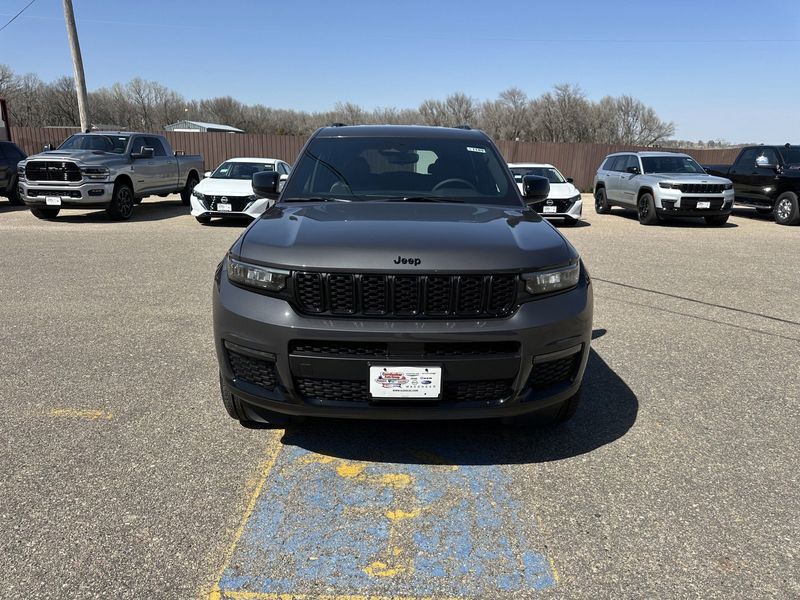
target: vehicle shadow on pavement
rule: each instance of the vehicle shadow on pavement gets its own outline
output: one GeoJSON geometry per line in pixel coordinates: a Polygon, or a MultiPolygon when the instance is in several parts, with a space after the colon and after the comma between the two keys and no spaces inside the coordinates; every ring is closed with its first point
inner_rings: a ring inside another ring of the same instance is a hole
{"type": "Polygon", "coordinates": [[[623,436],[637,420],[638,401],[634,393],[595,351],[591,350],[584,379],[582,403],[573,419],[562,425],[520,429],[502,425],[497,421],[401,422],[330,420],[312,420],[290,427],[282,437],[282,444],[295,446],[320,454],[348,460],[409,464],[482,465],[537,463],[565,459],[590,452],[623,436]]]}
{"type": "Polygon", "coordinates": [[[13,205],[8,202],[4,202],[0,201],[0,213],[12,212],[19,211],[28,210],[28,207],[26,206],[13,205]]]}
{"type": "Polygon", "coordinates": [[[732,214],[732,216],[745,218],[757,221],[770,222],[774,222],[774,214],[771,212],[765,214],[757,212],[754,208],[750,208],[734,207],[732,214]]]}
{"type": "MultiPolygon", "coordinates": [[[[703,228],[724,229],[737,228],[738,225],[729,221],[720,226],[710,226],[705,223],[702,217],[669,217],[661,219],[655,227],[690,228],[703,228]]],[[[617,216],[621,216],[634,221],[638,221],[638,215],[636,211],[625,209],[616,209],[611,213],[617,216]]]]}
{"type": "Polygon", "coordinates": [[[591,223],[587,221],[583,220],[579,220],[574,223],[570,225],[560,221],[549,221],[558,229],[563,229],[567,230],[580,228],[591,227],[591,223]]]}
{"type": "Polygon", "coordinates": [[[62,212],[52,221],[56,222],[79,223],[129,223],[157,221],[189,216],[189,207],[184,206],[180,201],[166,200],[158,202],[146,201],[134,207],[133,213],[128,221],[117,221],[113,219],[102,209],[96,210],[92,209],[91,212],[62,212]]]}

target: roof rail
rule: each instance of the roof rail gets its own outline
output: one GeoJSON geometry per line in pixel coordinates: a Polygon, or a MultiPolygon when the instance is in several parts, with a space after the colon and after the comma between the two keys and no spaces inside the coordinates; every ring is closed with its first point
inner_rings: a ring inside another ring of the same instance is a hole
{"type": "Polygon", "coordinates": [[[343,127],[348,126],[344,123],[338,122],[334,122],[329,124],[330,127],[343,127]]]}
{"type": "Polygon", "coordinates": [[[455,128],[460,129],[469,130],[473,129],[468,125],[466,124],[463,124],[455,126],[455,128]]]}

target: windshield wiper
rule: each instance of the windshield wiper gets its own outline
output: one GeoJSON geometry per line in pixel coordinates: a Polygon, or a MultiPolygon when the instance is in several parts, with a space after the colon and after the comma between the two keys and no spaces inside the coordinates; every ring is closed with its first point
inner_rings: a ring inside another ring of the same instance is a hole
{"type": "Polygon", "coordinates": [[[285,198],[281,199],[281,202],[351,202],[351,200],[342,198],[332,197],[313,196],[311,197],[295,197],[285,198]]]}

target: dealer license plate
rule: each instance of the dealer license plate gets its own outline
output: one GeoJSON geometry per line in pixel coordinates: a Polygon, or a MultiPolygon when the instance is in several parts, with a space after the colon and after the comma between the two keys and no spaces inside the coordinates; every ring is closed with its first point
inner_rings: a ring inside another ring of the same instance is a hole
{"type": "Polygon", "coordinates": [[[547,206],[547,205],[543,207],[543,213],[547,214],[550,213],[556,213],[557,211],[557,207],[555,206],[547,206]]]}
{"type": "Polygon", "coordinates": [[[711,204],[710,201],[698,201],[696,205],[698,209],[706,209],[710,208],[711,204]]]}
{"type": "Polygon", "coordinates": [[[45,201],[46,199],[46,205],[49,206],[60,206],[61,204],[61,198],[56,196],[46,196],[45,201]]]}
{"type": "Polygon", "coordinates": [[[218,211],[229,212],[232,210],[232,205],[229,203],[218,203],[217,205],[217,209],[218,211]]]}
{"type": "Polygon", "coordinates": [[[438,398],[441,393],[441,383],[442,367],[370,366],[369,377],[369,384],[370,392],[373,398],[438,398]]]}

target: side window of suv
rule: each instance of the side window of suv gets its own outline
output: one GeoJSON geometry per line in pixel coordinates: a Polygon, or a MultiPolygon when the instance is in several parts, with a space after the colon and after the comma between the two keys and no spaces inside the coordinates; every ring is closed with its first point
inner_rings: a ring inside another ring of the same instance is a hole
{"type": "Polygon", "coordinates": [[[600,170],[610,171],[611,169],[612,171],[611,166],[613,163],[616,157],[612,156],[611,157],[607,157],[602,164],[600,168],[600,170]]]}
{"type": "Polygon", "coordinates": [[[628,155],[620,155],[616,157],[611,165],[610,170],[618,172],[624,171],[628,159],[628,155]]]}
{"type": "Polygon", "coordinates": [[[632,167],[636,167],[641,173],[641,168],[638,157],[635,155],[628,155],[627,160],[624,166],[623,170],[626,171],[632,167]]]}

